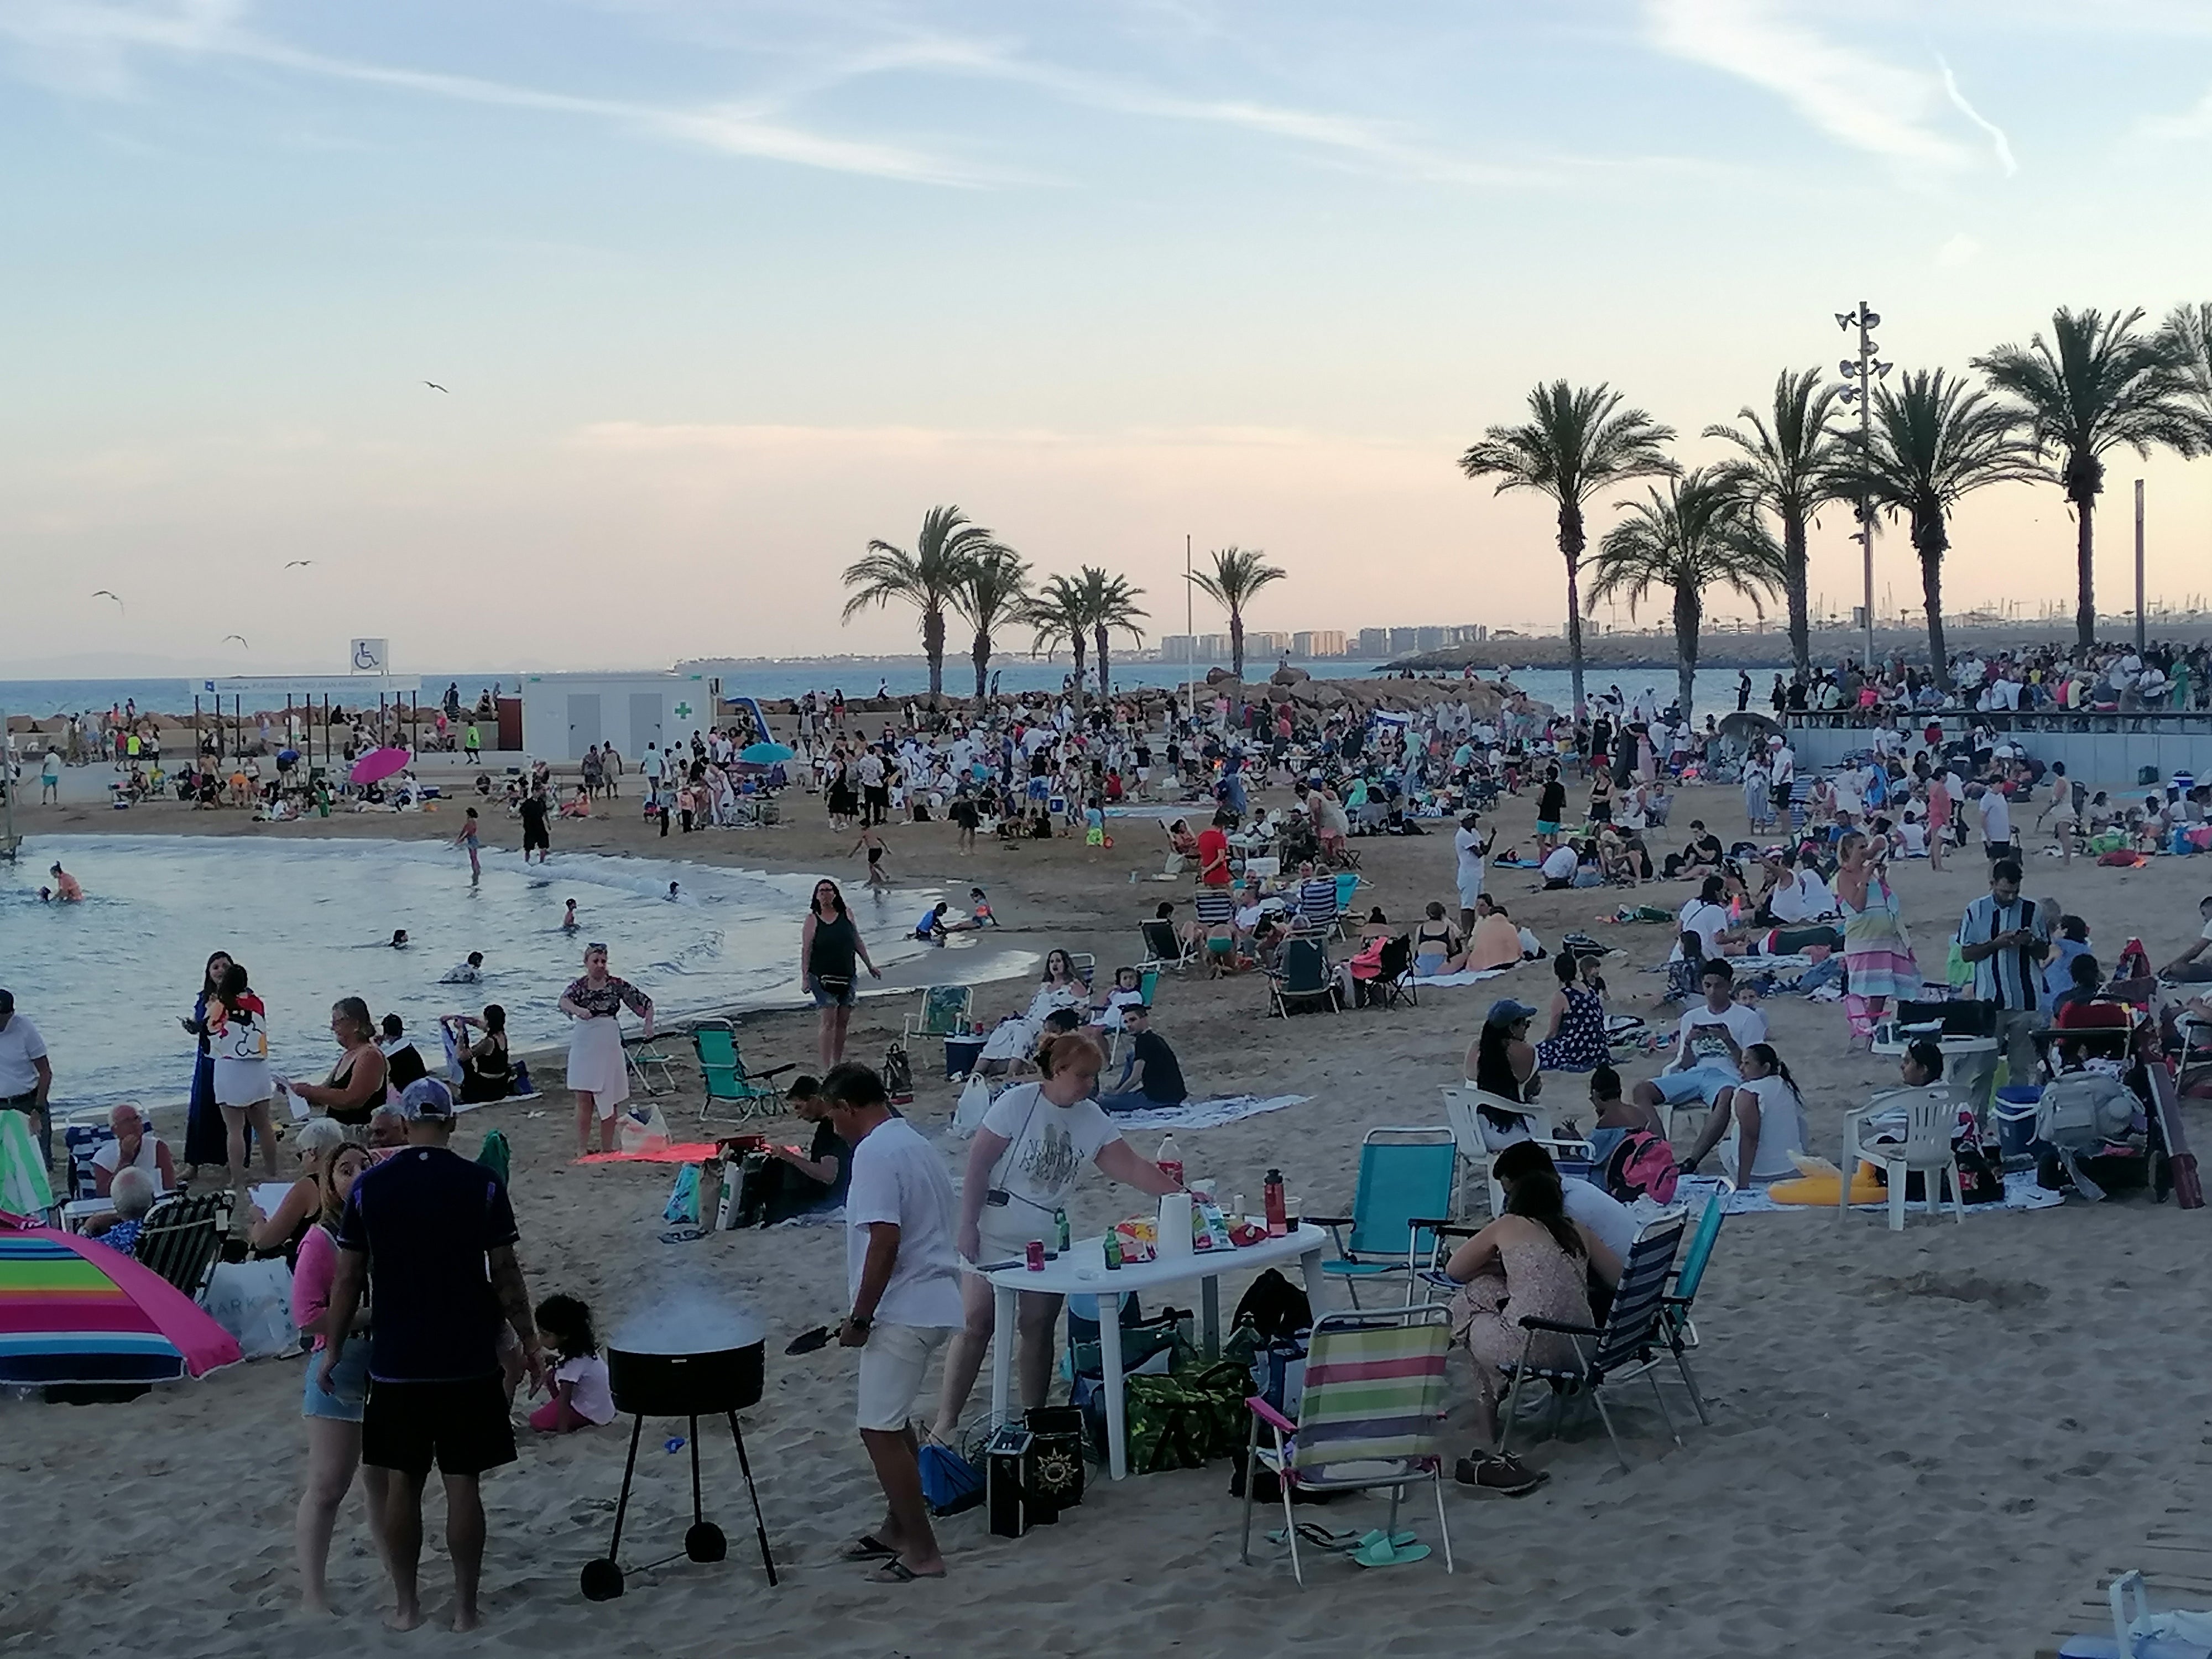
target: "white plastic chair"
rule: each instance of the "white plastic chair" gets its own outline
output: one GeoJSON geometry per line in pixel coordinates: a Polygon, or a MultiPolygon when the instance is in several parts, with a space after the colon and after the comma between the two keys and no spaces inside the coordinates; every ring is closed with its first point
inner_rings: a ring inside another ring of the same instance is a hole
{"type": "Polygon", "coordinates": [[[1474,1166],[1477,1176],[1486,1183],[1491,1218],[1504,1214],[1503,1187],[1491,1172],[1494,1154],[1476,1111],[1477,1106],[1487,1106],[1497,1112],[1515,1114],[1529,1121],[1531,1138],[1545,1146],[1555,1158],[1590,1158],[1593,1148],[1588,1141],[1553,1136],[1549,1107],[1544,1102],[1516,1103],[1466,1085],[1441,1085],[1446,1114],[1462,1158],[1474,1166]]]}
{"type": "Polygon", "coordinates": [[[1838,1215],[1848,1212],[1852,1177],[1861,1159],[1883,1166],[1888,1186],[1889,1227],[1900,1231],[1905,1227],[1907,1176],[1916,1170],[1923,1174],[1926,1207],[1930,1217],[1940,1213],[1940,1178],[1948,1176],[1954,1222],[1963,1224],[1964,1209],[1952,1137],[1959,1110],[1956,1097],[1948,1085],[1936,1084],[1917,1089],[1894,1091],[1881,1096],[1846,1118],[1838,1201],[1838,1215]],[[1865,1143],[1862,1132],[1869,1120],[1895,1112],[1901,1107],[1906,1111],[1907,1132],[1905,1141],[1865,1143]]]}

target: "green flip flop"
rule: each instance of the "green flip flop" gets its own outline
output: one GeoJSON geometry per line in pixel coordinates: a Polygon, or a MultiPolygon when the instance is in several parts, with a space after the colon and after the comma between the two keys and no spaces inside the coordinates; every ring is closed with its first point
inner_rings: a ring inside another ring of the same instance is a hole
{"type": "Polygon", "coordinates": [[[1431,1553],[1429,1547],[1418,1543],[1401,1545],[1376,1534],[1376,1543],[1363,1546],[1352,1553],[1352,1559],[1364,1567],[1381,1567],[1410,1564],[1426,1559],[1431,1553]]]}

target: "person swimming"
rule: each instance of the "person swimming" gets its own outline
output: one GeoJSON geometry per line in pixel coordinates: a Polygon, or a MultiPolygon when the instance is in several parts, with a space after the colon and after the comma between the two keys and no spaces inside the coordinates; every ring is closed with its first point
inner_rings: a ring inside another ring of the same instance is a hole
{"type": "Polygon", "coordinates": [[[671,881],[665,897],[666,902],[680,902],[681,896],[678,882],[671,881]]]}
{"type": "Polygon", "coordinates": [[[85,896],[81,884],[76,878],[66,872],[58,861],[51,866],[50,873],[54,879],[52,892],[54,899],[64,902],[81,902],[85,896]]]}
{"type": "Polygon", "coordinates": [[[560,926],[562,931],[568,933],[577,931],[580,925],[577,912],[577,901],[570,899],[566,902],[565,913],[560,926]]]}
{"type": "Polygon", "coordinates": [[[408,948],[410,942],[408,932],[405,928],[395,929],[389,942],[389,948],[397,949],[408,948]]]}

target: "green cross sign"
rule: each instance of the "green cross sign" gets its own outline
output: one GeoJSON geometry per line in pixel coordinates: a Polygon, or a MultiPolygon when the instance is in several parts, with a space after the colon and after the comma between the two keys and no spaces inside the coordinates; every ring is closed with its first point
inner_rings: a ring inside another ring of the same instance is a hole
{"type": "Polygon", "coordinates": [[[673,714],[679,721],[690,719],[693,712],[691,706],[686,702],[680,702],[674,707],[673,714]]]}

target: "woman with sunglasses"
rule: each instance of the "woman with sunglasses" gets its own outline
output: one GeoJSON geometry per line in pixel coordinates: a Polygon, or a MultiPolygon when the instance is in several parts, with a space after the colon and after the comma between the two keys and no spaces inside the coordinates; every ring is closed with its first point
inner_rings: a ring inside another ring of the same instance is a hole
{"type": "Polygon", "coordinates": [[[856,1001],[855,982],[858,966],[864,963],[873,978],[882,975],[871,959],[836,882],[823,878],[816,884],[801,935],[801,978],[818,1009],[817,1049],[824,1073],[842,1060],[852,1010],[856,1001]]]}
{"type": "Polygon", "coordinates": [[[608,945],[594,941],[586,945],[584,975],[569,984],[559,1000],[560,1010],[572,1019],[566,1079],[576,1101],[576,1123],[580,1158],[592,1152],[592,1124],[595,1115],[599,1121],[601,1152],[617,1150],[616,1111],[629,1097],[629,1078],[619,1024],[621,1008],[626,1006],[643,1021],[642,1037],[650,1042],[654,1030],[653,1005],[647,995],[629,982],[608,973],[608,945]]]}

